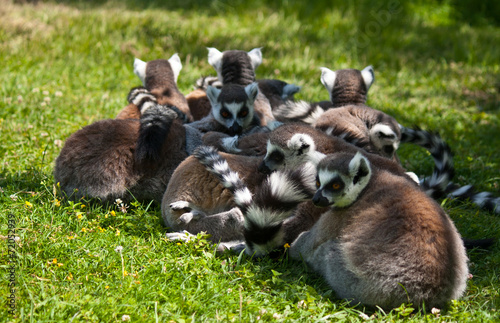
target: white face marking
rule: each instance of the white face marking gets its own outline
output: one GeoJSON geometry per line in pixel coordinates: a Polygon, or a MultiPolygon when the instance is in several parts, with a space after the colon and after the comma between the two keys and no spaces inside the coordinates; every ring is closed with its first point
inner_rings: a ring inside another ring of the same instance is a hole
{"type": "Polygon", "coordinates": [[[174,75],[174,79],[176,83],[180,72],[182,68],[182,64],[180,58],[176,52],[175,54],[173,54],[171,58],[168,60],[170,64],[174,75]]]}

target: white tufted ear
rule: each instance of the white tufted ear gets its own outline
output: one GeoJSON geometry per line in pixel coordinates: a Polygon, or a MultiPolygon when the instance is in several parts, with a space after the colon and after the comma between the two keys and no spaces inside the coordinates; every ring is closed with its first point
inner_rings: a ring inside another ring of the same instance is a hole
{"type": "Polygon", "coordinates": [[[336,72],[333,71],[325,67],[320,67],[322,73],[321,76],[321,81],[322,83],[328,91],[330,94],[334,86],[336,77],[336,72]]]}
{"type": "Polygon", "coordinates": [[[371,65],[369,66],[368,66],[361,71],[362,76],[364,80],[367,90],[368,92],[368,90],[373,83],[375,79],[373,67],[371,65]]]}
{"type": "Polygon", "coordinates": [[[369,179],[371,172],[370,164],[367,158],[358,151],[349,163],[349,170],[350,174],[353,178],[353,184],[360,182],[365,182],[367,177],[369,179]]]}
{"type": "Polygon", "coordinates": [[[261,48],[255,48],[248,52],[248,54],[250,57],[254,71],[262,62],[262,57],[261,48]]]}
{"type": "Polygon", "coordinates": [[[287,143],[288,148],[292,149],[292,150],[297,152],[298,155],[306,154],[310,151],[315,151],[316,147],[314,141],[309,135],[305,134],[297,133],[296,135],[295,133],[287,143]]]}
{"type": "Polygon", "coordinates": [[[220,94],[221,90],[216,88],[212,86],[208,86],[206,92],[208,98],[213,108],[214,107],[218,104],[218,98],[220,94]]]}
{"type": "Polygon", "coordinates": [[[259,92],[258,85],[259,84],[255,82],[250,84],[245,87],[245,91],[250,101],[254,102],[259,92]]]}
{"type": "Polygon", "coordinates": [[[219,72],[222,61],[223,53],[216,49],[217,48],[208,47],[208,61],[211,66],[212,66],[219,72]]]}
{"type": "Polygon", "coordinates": [[[180,58],[176,52],[172,57],[168,60],[171,66],[174,76],[175,81],[177,82],[178,77],[181,70],[183,66],[182,65],[180,58]]]}
{"type": "Polygon", "coordinates": [[[146,69],[146,67],[147,63],[137,58],[135,58],[134,61],[134,72],[140,79],[143,84],[144,85],[145,85],[146,69]]]}

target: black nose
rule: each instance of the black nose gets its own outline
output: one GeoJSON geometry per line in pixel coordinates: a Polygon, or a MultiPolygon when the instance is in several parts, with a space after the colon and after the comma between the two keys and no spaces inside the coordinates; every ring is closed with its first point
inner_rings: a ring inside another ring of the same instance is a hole
{"type": "Polygon", "coordinates": [[[243,128],[236,122],[235,121],[229,129],[228,128],[228,133],[230,136],[239,135],[242,133],[243,128]]]}
{"type": "Polygon", "coordinates": [[[318,191],[314,196],[312,200],[312,201],[315,206],[321,207],[325,207],[329,205],[329,203],[328,199],[323,196],[322,195],[320,191],[318,191]]]}
{"type": "Polygon", "coordinates": [[[258,171],[261,173],[265,174],[269,174],[271,173],[271,169],[265,164],[265,161],[262,161],[258,167],[258,171]]]}

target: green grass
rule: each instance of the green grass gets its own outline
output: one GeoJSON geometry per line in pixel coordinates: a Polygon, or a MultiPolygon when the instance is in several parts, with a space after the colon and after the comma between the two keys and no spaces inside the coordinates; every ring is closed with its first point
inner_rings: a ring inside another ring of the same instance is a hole
{"type": "MultiPolygon", "coordinates": [[[[220,255],[201,237],[196,242],[181,244],[165,240],[159,205],[131,203],[125,214],[117,207],[60,201],[52,175],[54,161],[65,139],[79,128],[98,120],[114,117],[125,104],[129,88],[141,84],[131,69],[134,56],[146,60],[168,57],[178,51],[184,65],[179,78],[179,87],[186,95],[200,75],[215,74],[207,60],[207,46],[223,50],[262,47],[264,62],[257,70],[258,78],[278,78],[301,85],[300,99],[320,101],[329,97],[319,80],[321,65],[334,69],[374,65],[376,77],[367,103],[396,117],[401,124],[439,131],[455,152],[456,182],[499,194],[500,176],[500,64],[500,32],[498,6],[492,0],[475,7],[472,1],[418,1],[411,4],[362,0],[343,4],[326,1],[304,2],[295,0],[281,1],[156,1],[88,2],[72,1],[40,2],[36,5],[1,0],[0,5],[0,142],[0,235],[7,236],[9,213],[14,215],[17,236],[16,290],[16,319],[7,312],[8,283],[7,240],[2,238],[0,317],[8,321],[54,322],[59,321],[119,321],[128,314],[133,322],[172,321],[365,321],[363,314],[381,321],[499,321],[500,246],[497,242],[489,251],[469,251],[471,274],[465,296],[437,314],[413,311],[410,304],[389,312],[349,306],[333,294],[322,280],[303,265],[283,258],[256,260],[229,254],[220,255]]],[[[471,238],[500,237],[500,218],[464,202],[444,200],[443,205],[463,235],[471,238]]],[[[431,156],[420,148],[402,147],[400,156],[405,168],[422,175],[432,172],[431,156]]]]}

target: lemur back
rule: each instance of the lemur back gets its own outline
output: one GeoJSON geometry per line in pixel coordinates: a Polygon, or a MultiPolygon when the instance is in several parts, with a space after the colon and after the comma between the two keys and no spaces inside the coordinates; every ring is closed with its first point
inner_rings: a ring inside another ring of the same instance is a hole
{"type": "MultiPolygon", "coordinates": [[[[186,99],[177,86],[177,81],[179,73],[182,68],[182,64],[178,55],[174,54],[169,60],[159,59],[145,62],[137,58],[134,61],[134,72],[140,79],[144,87],[139,87],[134,91],[130,91],[130,96],[138,96],[145,92],[153,94],[156,99],[158,104],[163,105],[175,106],[186,115],[188,121],[192,121],[193,119],[186,99]]],[[[118,119],[129,119],[131,118],[140,119],[140,112],[134,104],[130,103],[116,117],[118,119]]],[[[133,99],[129,98],[129,103],[133,99]]]]}
{"type": "Polygon", "coordinates": [[[71,199],[90,198],[98,199],[104,202],[110,202],[117,198],[128,200],[135,198],[139,200],[155,200],[160,201],[169,179],[176,166],[187,157],[186,146],[186,131],[183,126],[184,114],[174,107],[158,105],[153,95],[147,94],[138,102],[130,102],[137,106],[142,114],[140,120],[130,119],[114,119],[99,121],[83,128],[71,135],[67,140],[56,161],[54,172],[55,181],[60,183],[62,191],[71,199]]]}

